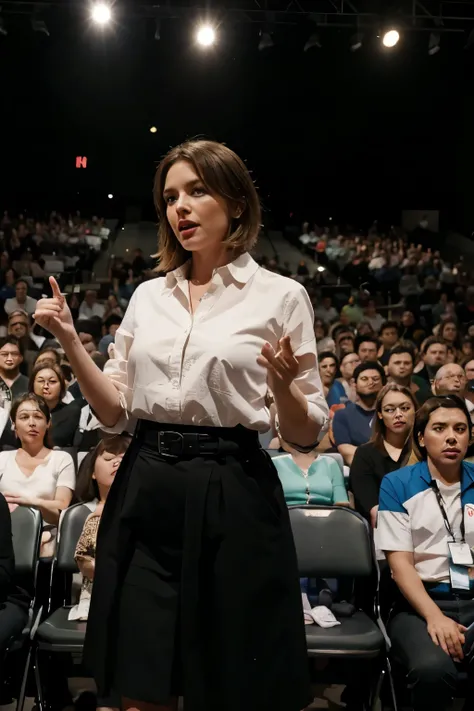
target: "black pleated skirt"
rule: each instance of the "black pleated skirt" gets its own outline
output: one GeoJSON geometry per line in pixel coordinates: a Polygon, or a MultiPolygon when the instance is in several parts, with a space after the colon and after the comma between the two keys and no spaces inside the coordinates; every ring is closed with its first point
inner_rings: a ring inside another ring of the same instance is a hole
{"type": "Polygon", "coordinates": [[[181,460],[163,458],[155,448],[136,436],[124,459],[110,493],[99,530],[94,587],[87,632],[85,659],[95,676],[101,696],[109,694],[111,689],[129,699],[167,705],[174,696],[184,695],[187,711],[252,711],[301,711],[310,701],[307,658],[296,557],[287,510],[278,476],[270,459],[250,433],[236,446],[224,447],[224,453],[181,460]]]}

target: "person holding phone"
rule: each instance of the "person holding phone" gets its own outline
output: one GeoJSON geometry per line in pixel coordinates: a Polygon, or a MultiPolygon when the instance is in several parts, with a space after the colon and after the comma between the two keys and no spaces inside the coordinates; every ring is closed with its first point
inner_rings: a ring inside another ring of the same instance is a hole
{"type": "Polygon", "coordinates": [[[401,594],[392,611],[388,626],[393,658],[405,671],[414,711],[448,711],[455,693],[460,664],[468,676],[468,696],[471,706],[474,690],[474,664],[465,660],[467,628],[474,622],[474,565],[472,549],[474,545],[474,466],[464,461],[471,436],[471,421],[464,401],[456,395],[431,397],[416,414],[413,437],[423,461],[387,474],[381,481],[378,518],[375,539],[377,547],[385,552],[395,582],[401,594]]]}

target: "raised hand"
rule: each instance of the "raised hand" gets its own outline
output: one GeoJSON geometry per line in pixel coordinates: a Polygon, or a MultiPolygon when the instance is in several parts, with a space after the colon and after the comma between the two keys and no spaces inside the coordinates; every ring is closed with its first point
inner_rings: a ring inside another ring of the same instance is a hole
{"type": "Polygon", "coordinates": [[[289,336],[286,336],[279,340],[279,346],[276,352],[269,343],[265,343],[261,350],[261,354],[257,359],[258,364],[266,368],[268,373],[268,384],[272,392],[290,387],[291,383],[299,375],[299,364],[293,353],[289,336]]]}
{"type": "Polygon", "coordinates": [[[36,322],[55,336],[60,343],[62,339],[75,333],[72,315],[63,294],[61,294],[59,286],[54,277],[50,277],[49,281],[52,288],[52,298],[44,298],[38,301],[34,317],[36,322]]]}

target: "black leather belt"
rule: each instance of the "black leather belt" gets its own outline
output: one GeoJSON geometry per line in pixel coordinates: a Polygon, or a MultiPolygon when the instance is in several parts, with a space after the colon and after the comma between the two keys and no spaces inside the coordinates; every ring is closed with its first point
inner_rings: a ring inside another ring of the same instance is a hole
{"type": "Polygon", "coordinates": [[[161,456],[174,459],[185,458],[191,458],[202,455],[213,455],[248,451],[249,447],[253,449],[260,447],[258,433],[239,426],[232,428],[206,427],[198,427],[166,423],[158,423],[146,420],[139,420],[136,436],[147,445],[157,449],[161,456]]]}

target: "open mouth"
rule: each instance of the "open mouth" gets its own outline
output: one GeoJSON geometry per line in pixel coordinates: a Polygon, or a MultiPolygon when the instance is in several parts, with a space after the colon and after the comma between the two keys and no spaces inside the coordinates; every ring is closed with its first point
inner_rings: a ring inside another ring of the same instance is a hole
{"type": "Polygon", "coordinates": [[[191,221],[185,220],[183,220],[178,222],[178,231],[183,232],[197,228],[199,225],[196,223],[191,221]]]}

